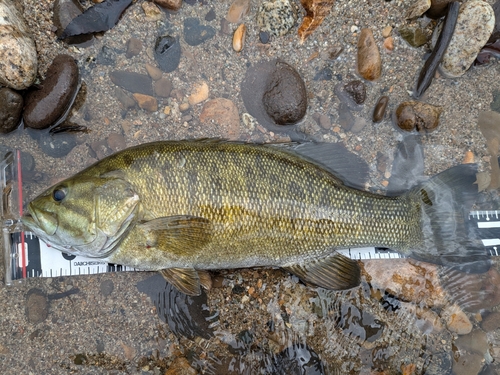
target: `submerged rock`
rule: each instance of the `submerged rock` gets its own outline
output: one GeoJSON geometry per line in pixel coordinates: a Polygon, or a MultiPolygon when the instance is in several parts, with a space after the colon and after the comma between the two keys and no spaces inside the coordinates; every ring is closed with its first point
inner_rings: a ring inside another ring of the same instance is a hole
{"type": "Polygon", "coordinates": [[[232,140],[237,140],[241,135],[241,129],[238,110],[235,104],[231,100],[223,98],[218,98],[207,101],[204,105],[200,116],[200,120],[204,125],[206,127],[214,123],[218,126],[210,132],[224,138],[232,140]]]}
{"type": "Polygon", "coordinates": [[[201,25],[199,18],[186,18],[184,21],[184,38],[187,44],[192,46],[196,46],[214,37],[216,32],[214,28],[210,26],[201,25]]]}
{"type": "Polygon", "coordinates": [[[134,93],[138,93],[152,96],[153,94],[152,79],[147,75],[142,74],[133,72],[125,71],[113,71],[109,74],[111,80],[115,85],[119,86],[128,91],[134,93]]]}
{"type": "Polygon", "coordinates": [[[387,96],[381,96],[376,103],[372,117],[372,121],[376,123],[381,122],[383,119],[385,115],[386,109],[389,101],[389,97],[387,96]]]}
{"type": "Polygon", "coordinates": [[[270,35],[279,37],[285,35],[295,24],[297,17],[295,10],[289,0],[264,0],[260,6],[257,15],[257,21],[260,31],[268,32],[270,35]]]}
{"type": "Polygon", "coordinates": [[[439,118],[442,111],[442,107],[432,105],[416,101],[408,101],[400,104],[396,110],[395,115],[396,124],[403,130],[410,131],[416,130],[422,133],[431,132],[436,129],[439,124],[439,118]]]}
{"type": "Polygon", "coordinates": [[[25,126],[37,129],[43,129],[61,122],[68,112],[73,103],[79,88],[79,69],[73,57],[66,55],[58,55],[49,67],[47,71],[45,80],[41,83],[39,88],[35,88],[29,91],[25,98],[25,105],[23,117],[25,126]]]}
{"type": "Polygon", "coordinates": [[[378,80],[376,79],[380,78],[382,67],[380,53],[375,41],[372,30],[367,28],[361,30],[357,46],[358,50],[357,55],[357,65],[359,73],[364,79],[371,81],[378,80]]]}
{"type": "Polygon", "coordinates": [[[226,20],[231,23],[237,23],[241,22],[243,18],[248,12],[250,8],[250,0],[234,0],[230,6],[230,7],[226,16],[226,20]]]}
{"type": "Polygon", "coordinates": [[[20,123],[24,102],[22,96],[14,90],[7,88],[0,88],[0,133],[8,133],[16,129],[20,123]]]}
{"type": "Polygon", "coordinates": [[[10,0],[2,0],[0,3],[0,84],[15,89],[20,90],[25,89],[32,85],[36,77],[37,71],[37,54],[34,41],[24,20],[10,0]]]}
{"type": "Polygon", "coordinates": [[[431,0],[431,5],[429,9],[426,13],[427,16],[431,18],[436,19],[443,17],[446,13],[446,11],[448,4],[455,0],[431,0]]]}
{"type": "MultiPolygon", "coordinates": [[[[471,0],[461,6],[457,20],[457,24],[449,45],[440,64],[440,72],[447,77],[453,78],[462,76],[470,67],[476,58],[481,49],[487,42],[494,28],[495,20],[494,12],[492,8],[487,2],[480,0],[471,0]]],[[[436,28],[436,32],[440,32],[440,28],[436,28]]]]}
{"type": "Polygon", "coordinates": [[[179,41],[173,36],[168,35],[164,36],[158,37],[155,44],[154,55],[160,69],[167,73],[174,71],[178,66],[180,62],[181,53],[181,49],[179,41]]]}
{"type": "MultiPolygon", "coordinates": [[[[72,20],[82,14],[84,10],[78,0],[56,0],[53,9],[53,25],[57,28],[56,33],[57,37],[61,37],[65,29],[72,20]]],[[[86,46],[92,43],[93,37],[91,33],[86,35],[74,36],[66,38],[65,41],[69,44],[76,44],[82,46],[86,46]]]]}

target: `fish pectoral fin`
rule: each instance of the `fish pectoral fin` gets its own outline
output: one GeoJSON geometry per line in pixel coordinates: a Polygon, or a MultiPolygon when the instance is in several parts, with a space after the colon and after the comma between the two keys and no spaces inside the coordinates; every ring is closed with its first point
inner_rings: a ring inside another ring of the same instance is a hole
{"type": "Polygon", "coordinates": [[[323,258],[310,260],[304,263],[283,267],[284,269],[297,276],[306,283],[332,290],[343,290],[355,287],[360,284],[360,268],[357,262],[339,253],[335,252],[333,255],[323,258]]]}
{"type": "Polygon", "coordinates": [[[206,271],[196,270],[193,268],[170,268],[168,269],[164,269],[159,271],[166,281],[170,283],[180,291],[188,295],[197,296],[201,294],[201,290],[200,286],[203,286],[205,289],[210,290],[212,283],[210,274],[206,271]]]}
{"type": "Polygon", "coordinates": [[[201,248],[204,244],[210,240],[212,231],[212,223],[207,219],[200,217],[185,215],[175,215],[177,216],[161,217],[138,224],[138,228],[148,233],[147,237],[153,242],[150,245],[162,250],[172,252],[179,255],[185,255],[186,252],[193,253],[201,248]]]}

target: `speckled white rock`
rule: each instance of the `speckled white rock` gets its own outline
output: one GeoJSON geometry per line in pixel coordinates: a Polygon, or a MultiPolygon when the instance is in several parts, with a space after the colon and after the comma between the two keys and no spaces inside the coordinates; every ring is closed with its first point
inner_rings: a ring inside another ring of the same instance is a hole
{"type": "Polygon", "coordinates": [[[296,21],[297,17],[295,10],[289,0],[264,0],[260,5],[257,16],[257,23],[260,30],[268,33],[273,36],[283,36],[293,27],[296,21]]]}
{"type": "Polygon", "coordinates": [[[493,30],[495,22],[494,12],[491,6],[483,0],[471,0],[461,6],[455,30],[450,43],[440,66],[440,72],[445,76],[451,78],[462,76],[471,66],[478,54],[481,48],[485,45],[493,30]]]}
{"type": "Polygon", "coordinates": [[[11,0],[0,0],[0,84],[7,86],[11,88],[20,90],[31,86],[35,79],[37,71],[37,55],[34,41],[24,20],[21,15],[17,10],[11,0]]]}

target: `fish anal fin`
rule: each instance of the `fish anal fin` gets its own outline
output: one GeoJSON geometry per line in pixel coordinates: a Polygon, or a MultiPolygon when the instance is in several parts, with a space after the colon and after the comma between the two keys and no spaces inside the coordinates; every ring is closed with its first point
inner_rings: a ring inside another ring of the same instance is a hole
{"type": "Polygon", "coordinates": [[[197,296],[201,294],[201,290],[200,286],[203,286],[205,289],[210,290],[212,283],[210,274],[206,271],[200,271],[193,268],[170,268],[168,269],[164,269],[159,271],[161,275],[165,278],[165,280],[174,286],[183,293],[193,296],[197,296]]]}
{"type": "Polygon", "coordinates": [[[180,256],[190,254],[202,249],[203,245],[210,241],[212,232],[212,225],[210,221],[204,218],[186,215],[178,215],[176,216],[162,217],[144,222],[138,225],[139,229],[145,232],[148,239],[148,245],[156,247],[161,250],[168,251],[180,256]]]}
{"type": "Polygon", "coordinates": [[[309,284],[332,290],[346,290],[360,285],[360,268],[357,262],[339,253],[336,252],[330,256],[323,258],[310,260],[304,263],[288,266],[283,268],[299,277],[303,281],[309,284]]]}

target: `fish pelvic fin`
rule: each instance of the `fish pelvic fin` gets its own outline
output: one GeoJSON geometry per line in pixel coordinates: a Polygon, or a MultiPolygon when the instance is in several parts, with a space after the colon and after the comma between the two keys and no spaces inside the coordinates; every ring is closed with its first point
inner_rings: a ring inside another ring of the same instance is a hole
{"type": "Polygon", "coordinates": [[[180,291],[185,294],[193,296],[197,296],[201,294],[201,290],[200,286],[203,286],[205,289],[210,290],[212,285],[211,275],[206,271],[195,270],[194,268],[170,268],[168,269],[164,269],[159,271],[166,281],[170,283],[180,291]]]}
{"type": "Polygon", "coordinates": [[[408,193],[411,200],[420,206],[421,218],[422,237],[419,244],[408,251],[410,256],[418,260],[429,262],[446,266],[459,267],[464,271],[478,273],[486,272],[490,266],[490,257],[478,236],[467,227],[466,220],[472,206],[478,195],[478,186],[476,182],[477,164],[463,164],[451,168],[437,175],[414,188],[408,193]]]}
{"type": "Polygon", "coordinates": [[[296,264],[284,267],[284,269],[297,276],[304,282],[308,284],[334,290],[344,290],[356,287],[360,284],[360,268],[357,262],[337,252],[332,255],[324,258],[309,260],[300,264],[296,264]]]}

